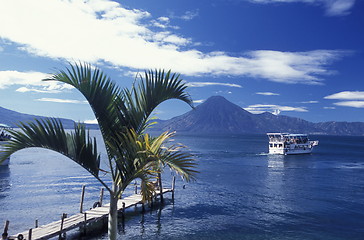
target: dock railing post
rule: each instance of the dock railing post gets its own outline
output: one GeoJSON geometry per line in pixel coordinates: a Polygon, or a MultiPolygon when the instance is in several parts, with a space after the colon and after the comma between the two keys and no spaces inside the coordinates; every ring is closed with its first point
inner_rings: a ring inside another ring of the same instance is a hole
{"type": "Polygon", "coordinates": [[[103,202],[104,188],[101,188],[100,193],[99,201],[100,205],[101,208],[103,202]]]}
{"type": "Polygon", "coordinates": [[[122,202],[122,222],[124,225],[125,221],[125,202],[122,202]]]}
{"type": "Polygon", "coordinates": [[[173,176],[172,181],[172,201],[174,201],[174,197],[175,185],[175,178],[176,180],[175,176],[173,176]]]}
{"type": "Polygon", "coordinates": [[[59,239],[62,239],[63,227],[65,218],[67,218],[67,214],[65,213],[63,213],[61,219],[61,223],[60,230],[59,239]]]}
{"type": "Polygon", "coordinates": [[[162,181],[161,177],[161,173],[158,173],[159,188],[160,192],[160,198],[162,204],[164,202],[163,193],[162,181]]]}
{"type": "Polygon", "coordinates": [[[8,233],[8,231],[9,223],[10,223],[7,219],[5,222],[3,233],[6,234],[8,233]]]}
{"type": "Polygon", "coordinates": [[[32,228],[30,228],[28,234],[28,240],[32,240],[32,228]]]}
{"type": "Polygon", "coordinates": [[[83,185],[82,188],[81,198],[80,203],[80,213],[84,212],[83,211],[83,205],[84,199],[85,189],[85,185],[83,185]]]}
{"type": "Polygon", "coordinates": [[[6,219],[3,232],[2,237],[4,237],[6,240],[8,236],[8,231],[9,223],[11,223],[7,220],[6,219]]]}
{"type": "Polygon", "coordinates": [[[87,231],[86,233],[87,227],[87,214],[85,211],[84,216],[84,235],[86,235],[87,231]]]}
{"type": "Polygon", "coordinates": [[[143,215],[145,211],[145,206],[143,201],[142,203],[142,211],[143,215]]]}

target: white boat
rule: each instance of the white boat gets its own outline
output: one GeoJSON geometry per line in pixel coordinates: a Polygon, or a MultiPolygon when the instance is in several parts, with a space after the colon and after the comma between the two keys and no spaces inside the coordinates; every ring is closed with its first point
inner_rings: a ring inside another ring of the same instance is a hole
{"type": "Polygon", "coordinates": [[[314,147],[318,145],[319,141],[310,141],[307,134],[299,134],[279,133],[267,133],[269,140],[269,154],[280,154],[284,155],[301,154],[306,154],[311,153],[314,147]]]}
{"type": "MultiPolygon", "coordinates": [[[[3,154],[2,151],[4,149],[3,145],[4,145],[9,141],[11,137],[10,136],[6,131],[8,129],[10,129],[10,127],[4,124],[0,124],[0,157],[3,154]]],[[[10,158],[10,157],[8,158],[0,164],[0,166],[5,166],[9,164],[10,158]]]]}

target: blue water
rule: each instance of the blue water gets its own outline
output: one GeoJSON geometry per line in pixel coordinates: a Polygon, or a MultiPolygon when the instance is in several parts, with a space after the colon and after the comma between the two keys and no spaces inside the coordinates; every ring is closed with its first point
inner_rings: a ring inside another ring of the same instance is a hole
{"type": "MultiPolygon", "coordinates": [[[[250,239],[254,240],[271,239],[336,239],[364,239],[364,137],[311,136],[311,140],[319,140],[320,144],[311,155],[284,156],[267,154],[267,137],[263,135],[249,135],[247,136],[211,136],[201,137],[177,136],[176,141],[187,145],[196,156],[200,173],[196,182],[184,183],[179,179],[176,184],[175,204],[170,201],[171,196],[167,195],[167,203],[159,208],[153,208],[143,215],[139,214],[140,209],[130,210],[124,228],[120,227],[120,239],[250,239]]],[[[0,167],[0,224],[6,220],[10,220],[10,233],[15,233],[33,227],[35,218],[42,224],[59,219],[63,212],[70,214],[78,212],[82,185],[86,183],[86,195],[85,208],[89,208],[98,198],[101,185],[84,170],[73,162],[55,153],[39,149],[22,150],[13,155],[9,167],[0,167]]],[[[167,169],[164,175],[164,186],[170,186],[171,173],[167,169]]],[[[86,239],[107,239],[106,231],[100,233],[86,239]]],[[[98,131],[92,133],[99,137],[98,131]]],[[[130,188],[126,194],[132,194],[130,188]]]]}

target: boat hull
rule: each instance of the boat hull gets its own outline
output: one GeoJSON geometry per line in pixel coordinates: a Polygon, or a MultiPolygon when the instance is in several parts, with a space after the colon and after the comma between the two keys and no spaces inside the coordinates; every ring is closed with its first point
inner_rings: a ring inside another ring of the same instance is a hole
{"type": "Polygon", "coordinates": [[[312,152],[312,148],[304,150],[292,150],[285,153],[285,155],[289,155],[304,154],[310,154],[312,152]]]}
{"type": "Polygon", "coordinates": [[[312,152],[312,148],[308,149],[299,150],[283,149],[271,149],[269,150],[269,154],[287,155],[306,154],[310,154],[312,152]]]}

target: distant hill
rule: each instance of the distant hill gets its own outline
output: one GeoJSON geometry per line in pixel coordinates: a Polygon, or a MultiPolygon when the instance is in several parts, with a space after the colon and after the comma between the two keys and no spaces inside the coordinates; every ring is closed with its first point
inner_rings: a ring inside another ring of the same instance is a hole
{"type": "Polygon", "coordinates": [[[212,96],[194,109],[182,115],[169,120],[161,121],[153,127],[153,130],[162,131],[168,130],[188,134],[252,134],[272,132],[304,133],[311,134],[344,135],[364,135],[364,122],[358,122],[353,123],[345,122],[332,122],[314,123],[298,118],[290,117],[282,115],[274,115],[267,112],[260,114],[253,114],[230,102],[223,97],[219,96],[212,96]]]}
{"type": "Polygon", "coordinates": [[[251,113],[246,111],[240,107],[226,100],[225,98],[216,96],[218,97],[212,97],[192,110],[182,115],[160,123],[152,128],[166,130],[175,130],[179,132],[199,133],[212,133],[216,134],[235,133],[246,133],[257,132],[255,123],[251,113]]]}
{"type": "MultiPolygon", "coordinates": [[[[198,134],[264,134],[268,132],[279,132],[300,133],[315,134],[364,136],[364,122],[328,122],[314,123],[298,118],[290,117],[282,115],[274,115],[267,112],[260,114],[253,114],[230,102],[223,97],[219,96],[212,96],[194,109],[182,115],[168,120],[160,121],[152,127],[152,131],[164,131],[168,130],[191,135],[198,134]]],[[[0,123],[15,127],[18,122],[30,122],[36,119],[44,119],[45,117],[20,113],[0,107],[0,123]]],[[[64,127],[69,129],[74,127],[74,121],[67,119],[61,119],[64,127]]],[[[89,129],[97,129],[99,125],[91,124],[86,124],[89,129]]]]}
{"type": "MultiPolygon", "coordinates": [[[[12,127],[16,127],[16,125],[20,122],[32,122],[36,119],[44,119],[47,117],[34,115],[20,113],[15,111],[10,110],[2,107],[0,107],[0,123],[5,124],[12,127]]],[[[74,128],[74,121],[69,119],[60,118],[61,121],[63,125],[66,129],[74,128]]],[[[86,124],[89,128],[94,129],[98,127],[97,125],[90,124],[86,124]]]]}

